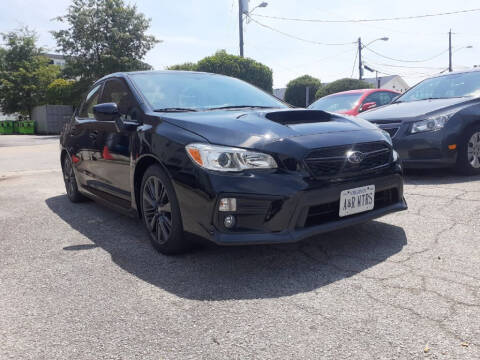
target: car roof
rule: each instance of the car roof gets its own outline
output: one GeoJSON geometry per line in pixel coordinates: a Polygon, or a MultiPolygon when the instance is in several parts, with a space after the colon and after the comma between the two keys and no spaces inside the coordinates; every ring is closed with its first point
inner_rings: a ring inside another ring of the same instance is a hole
{"type": "Polygon", "coordinates": [[[179,73],[187,73],[192,74],[207,75],[222,76],[226,76],[224,75],[205,72],[194,71],[178,70],[143,70],[141,71],[140,71],[118,72],[106,75],[100,79],[99,78],[96,82],[102,81],[109,78],[114,77],[128,77],[128,75],[140,74],[145,73],[162,73],[166,74],[179,73]]]}
{"type": "Polygon", "coordinates": [[[439,74],[432,76],[428,77],[427,79],[431,78],[435,78],[447,76],[458,74],[469,73],[474,72],[478,72],[480,71],[480,67],[475,67],[477,68],[473,68],[469,69],[450,72],[439,74]]]}
{"type": "Polygon", "coordinates": [[[366,89],[360,89],[350,90],[339,92],[332,94],[331,94],[327,96],[332,96],[344,94],[368,94],[380,91],[385,91],[397,93],[395,91],[387,89],[374,89],[368,88],[366,89]]]}

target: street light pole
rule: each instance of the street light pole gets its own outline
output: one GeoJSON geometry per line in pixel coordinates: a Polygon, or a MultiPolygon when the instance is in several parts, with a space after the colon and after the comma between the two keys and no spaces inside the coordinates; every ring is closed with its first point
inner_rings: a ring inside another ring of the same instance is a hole
{"type": "Polygon", "coordinates": [[[239,5],[239,41],[240,53],[240,57],[243,57],[244,55],[244,50],[243,31],[243,1],[241,0],[238,1],[239,5]]]}
{"type": "Polygon", "coordinates": [[[450,28],[449,35],[449,72],[451,72],[453,71],[452,66],[452,39],[451,37],[452,33],[450,28]]]}
{"type": "Polygon", "coordinates": [[[384,41],[388,41],[389,39],[388,37],[384,37],[376,39],[371,41],[365,45],[362,45],[361,37],[359,37],[358,40],[358,48],[359,68],[359,80],[362,80],[363,78],[363,73],[362,54],[362,50],[363,48],[368,46],[374,42],[380,40],[384,41]]]}
{"type": "Polygon", "coordinates": [[[358,40],[358,48],[359,66],[359,80],[362,80],[363,73],[362,60],[362,48],[361,37],[359,37],[358,40]]]}
{"type": "Polygon", "coordinates": [[[247,23],[248,21],[248,17],[252,14],[255,9],[260,8],[264,8],[268,6],[268,2],[262,2],[257,5],[250,10],[249,11],[248,0],[239,0],[238,2],[239,14],[239,41],[240,53],[240,57],[244,57],[244,51],[243,28],[243,15],[245,14],[247,17],[247,23]]]}

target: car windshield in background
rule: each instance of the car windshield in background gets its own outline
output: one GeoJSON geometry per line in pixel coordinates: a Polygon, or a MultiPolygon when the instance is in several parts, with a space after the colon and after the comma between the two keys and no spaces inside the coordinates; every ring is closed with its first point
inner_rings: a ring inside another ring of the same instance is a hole
{"type": "Polygon", "coordinates": [[[329,96],[322,98],[310,105],[309,109],[321,110],[331,112],[347,111],[353,109],[357,104],[362,95],[361,93],[353,93],[351,94],[345,94],[329,96]]]}
{"type": "Polygon", "coordinates": [[[252,107],[267,108],[283,108],[288,106],[272,96],[255,87],[237,79],[212,74],[180,72],[164,73],[147,72],[130,75],[136,86],[142,93],[153,109],[157,111],[187,111],[210,110],[220,108],[252,107]]]}
{"type": "Polygon", "coordinates": [[[442,76],[428,79],[423,81],[408,91],[402,96],[398,98],[395,102],[408,102],[429,99],[438,99],[458,97],[474,97],[480,95],[480,72],[474,71],[476,72],[469,72],[442,76]]]}

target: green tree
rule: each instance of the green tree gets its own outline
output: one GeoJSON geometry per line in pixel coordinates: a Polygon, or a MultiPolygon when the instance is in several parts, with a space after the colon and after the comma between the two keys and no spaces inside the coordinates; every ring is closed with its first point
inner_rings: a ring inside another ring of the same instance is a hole
{"type": "Polygon", "coordinates": [[[5,114],[18,113],[25,115],[31,115],[33,107],[45,103],[47,86],[55,79],[59,76],[60,68],[55,65],[51,65],[49,59],[42,55],[43,49],[36,46],[36,33],[26,28],[15,31],[1,34],[6,46],[0,55],[2,59],[0,66],[0,107],[5,114]]]}
{"type": "Polygon", "coordinates": [[[64,69],[66,77],[80,80],[77,85],[86,88],[91,82],[108,74],[121,71],[146,70],[151,69],[151,66],[142,61],[147,52],[153,48],[159,41],[154,36],[145,34],[150,26],[150,21],[142,13],[138,13],[136,6],[128,5],[122,0],[73,0],[65,15],[55,19],[67,24],[67,29],[51,32],[57,42],[58,50],[67,56],[67,63],[64,69]]]}
{"type": "Polygon", "coordinates": [[[317,99],[331,94],[343,91],[368,88],[373,88],[373,85],[361,80],[348,78],[344,78],[332,82],[321,88],[316,92],[315,96],[317,99]]]}
{"type": "Polygon", "coordinates": [[[320,80],[311,76],[307,75],[302,76],[290,81],[287,85],[285,93],[285,101],[295,106],[300,107],[304,107],[306,104],[306,88],[309,87],[309,95],[308,104],[310,104],[314,101],[314,97],[318,89],[322,87],[320,80]]]}

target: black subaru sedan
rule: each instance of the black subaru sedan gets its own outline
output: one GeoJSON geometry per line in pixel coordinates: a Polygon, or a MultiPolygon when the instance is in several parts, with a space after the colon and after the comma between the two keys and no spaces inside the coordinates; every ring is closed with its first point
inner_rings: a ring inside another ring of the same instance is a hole
{"type": "Polygon", "coordinates": [[[192,239],[200,237],[224,245],[294,242],[311,236],[376,218],[385,214],[406,209],[403,193],[402,170],[388,134],[366,121],[313,110],[292,109],[269,94],[240,80],[216,74],[172,71],[150,71],[112,74],[101,79],[93,85],[61,136],[61,161],[67,194],[71,201],[76,202],[88,197],[108,205],[122,212],[141,217],[155,248],[163,253],[177,253],[187,250],[192,239]]]}
{"type": "Polygon", "coordinates": [[[418,168],[453,167],[466,174],[480,174],[480,72],[478,68],[468,71],[451,73],[437,76],[424,80],[399,97],[391,104],[363,113],[361,117],[376,124],[381,128],[389,132],[392,137],[395,148],[399,153],[405,167],[418,168]]]}

